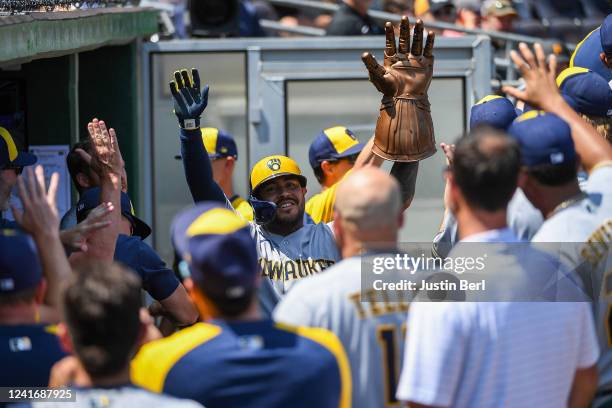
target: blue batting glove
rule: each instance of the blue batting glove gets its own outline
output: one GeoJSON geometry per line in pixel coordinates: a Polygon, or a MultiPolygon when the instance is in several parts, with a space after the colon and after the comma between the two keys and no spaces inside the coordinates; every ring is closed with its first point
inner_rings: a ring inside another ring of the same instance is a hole
{"type": "Polygon", "coordinates": [[[200,89],[200,77],[197,69],[193,68],[191,78],[186,69],[174,72],[175,81],[170,82],[170,88],[174,102],[174,111],[179,121],[181,128],[186,129],[198,129],[200,126],[200,116],[207,106],[209,89],[207,84],[201,92],[200,89]]]}

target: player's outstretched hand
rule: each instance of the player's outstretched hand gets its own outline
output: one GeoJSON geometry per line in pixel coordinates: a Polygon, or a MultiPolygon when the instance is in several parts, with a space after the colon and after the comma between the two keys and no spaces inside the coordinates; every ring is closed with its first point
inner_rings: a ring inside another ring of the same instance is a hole
{"type": "Polygon", "coordinates": [[[101,229],[107,227],[112,223],[107,218],[114,208],[111,202],[108,203],[102,203],[90,212],[84,221],[69,229],[60,232],[60,237],[63,245],[73,251],[78,251],[87,252],[88,248],[88,241],[92,234],[101,229]]]}
{"type": "Polygon", "coordinates": [[[523,101],[533,107],[537,108],[550,112],[554,112],[564,101],[557,86],[555,77],[556,69],[556,59],[552,54],[547,63],[546,56],[540,43],[536,43],[534,47],[534,52],[524,43],[520,43],[519,48],[520,54],[512,49],[510,56],[517,67],[526,83],[526,88],[523,92],[514,87],[504,86],[503,91],[509,95],[523,101]]]}
{"type": "Polygon", "coordinates": [[[87,126],[93,150],[93,154],[91,157],[90,164],[93,170],[102,178],[110,178],[115,183],[119,184],[124,171],[124,164],[119,147],[115,130],[113,128],[107,129],[105,122],[94,118],[87,126]]]}
{"type": "Polygon", "coordinates": [[[387,22],[385,26],[386,36],[386,45],[384,55],[384,66],[381,66],[371,54],[366,52],[362,56],[362,60],[369,72],[370,81],[386,98],[402,96],[425,96],[432,80],[434,59],[433,52],[435,34],[429,31],[424,49],[423,47],[423,22],[419,19],[414,28],[414,32],[411,47],[409,21],[405,15],[400,23],[399,42],[397,47],[394,30],[392,23],[387,22]]]}
{"type": "Polygon", "coordinates": [[[186,69],[174,72],[174,80],[169,84],[174,103],[174,111],[179,121],[180,126],[185,129],[197,129],[200,125],[200,116],[207,107],[209,88],[207,84],[201,91],[200,77],[197,69],[193,68],[191,71],[191,77],[186,69]]]}

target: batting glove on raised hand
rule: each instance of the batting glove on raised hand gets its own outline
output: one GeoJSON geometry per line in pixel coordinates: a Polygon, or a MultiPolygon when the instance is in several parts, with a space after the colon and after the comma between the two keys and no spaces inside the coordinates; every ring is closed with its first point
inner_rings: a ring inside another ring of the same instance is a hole
{"type": "Polygon", "coordinates": [[[179,121],[180,126],[184,129],[196,129],[200,127],[200,116],[207,106],[209,89],[208,84],[200,92],[200,79],[198,70],[194,68],[191,72],[191,79],[186,69],[174,72],[174,76],[175,80],[170,82],[170,88],[174,102],[174,111],[179,121]]]}

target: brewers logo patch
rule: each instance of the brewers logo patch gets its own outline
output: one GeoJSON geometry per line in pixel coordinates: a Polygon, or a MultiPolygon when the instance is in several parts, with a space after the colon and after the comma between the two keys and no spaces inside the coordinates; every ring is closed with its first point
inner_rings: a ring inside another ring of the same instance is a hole
{"type": "Polygon", "coordinates": [[[270,170],[275,171],[279,171],[281,167],[281,163],[280,159],[276,158],[272,158],[267,162],[267,166],[270,170]]]}

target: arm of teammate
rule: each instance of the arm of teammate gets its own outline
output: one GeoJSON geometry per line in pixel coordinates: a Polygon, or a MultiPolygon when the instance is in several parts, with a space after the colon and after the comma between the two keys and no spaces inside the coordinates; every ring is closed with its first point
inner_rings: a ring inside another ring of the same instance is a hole
{"type": "Polygon", "coordinates": [[[580,117],[565,101],[561,95],[555,80],[556,60],[552,55],[548,63],[541,45],[537,42],[535,46],[535,56],[526,44],[522,43],[519,46],[520,54],[511,50],[511,58],[520,71],[526,83],[526,90],[520,91],[516,88],[507,86],[503,88],[504,92],[533,106],[557,115],[568,123],[571,128],[576,151],[580,157],[581,163],[588,172],[603,162],[612,161],[612,146],[597,133],[595,129],[580,117]]]}
{"type": "Polygon", "coordinates": [[[107,215],[105,219],[111,223],[103,228],[93,231],[89,237],[87,248],[87,253],[73,253],[70,258],[71,263],[94,259],[109,262],[113,262],[121,217],[120,208],[121,181],[124,170],[124,163],[120,152],[115,129],[107,129],[105,123],[94,118],[87,127],[93,149],[93,153],[90,158],[84,151],[77,149],[77,153],[90,163],[91,168],[98,176],[100,180],[100,203],[107,203],[112,210],[107,215]]]}
{"type": "Polygon", "coordinates": [[[59,218],[56,205],[56,193],[59,180],[59,173],[53,173],[48,190],[45,187],[44,171],[42,166],[37,166],[34,173],[31,168],[26,168],[27,182],[20,176],[18,180],[19,194],[23,207],[23,212],[18,210],[14,206],[12,209],[15,219],[25,232],[31,234],[36,244],[43,272],[47,285],[44,301],[44,305],[48,307],[40,310],[42,321],[53,323],[60,320],[59,312],[60,302],[61,282],[69,276],[71,270],[59,236],[59,218]]]}
{"type": "Polygon", "coordinates": [[[213,179],[212,169],[209,158],[204,146],[200,129],[200,118],[208,103],[209,88],[207,85],[200,91],[200,79],[197,69],[192,69],[191,78],[186,69],[174,72],[174,81],[170,82],[170,88],[174,103],[174,110],[179,122],[182,160],[187,183],[189,187],[194,202],[205,201],[218,201],[226,204],[227,200],[222,190],[213,179]]]}
{"type": "Polygon", "coordinates": [[[192,324],[197,320],[198,316],[197,310],[191,302],[185,289],[179,281],[173,271],[168,268],[165,263],[151,247],[142,242],[138,250],[138,258],[140,263],[138,272],[142,279],[143,287],[157,302],[154,302],[149,311],[154,316],[166,316],[179,326],[183,326],[192,324]]]}
{"type": "Polygon", "coordinates": [[[582,303],[580,307],[583,317],[582,319],[578,320],[582,325],[582,333],[579,337],[580,341],[579,359],[570,393],[568,404],[569,408],[585,408],[589,406],[596,392],[598,381],[598,376],[596,364],[599,356],[599,347],[592,314],[590,307],[587,303],[582,303]]]}

